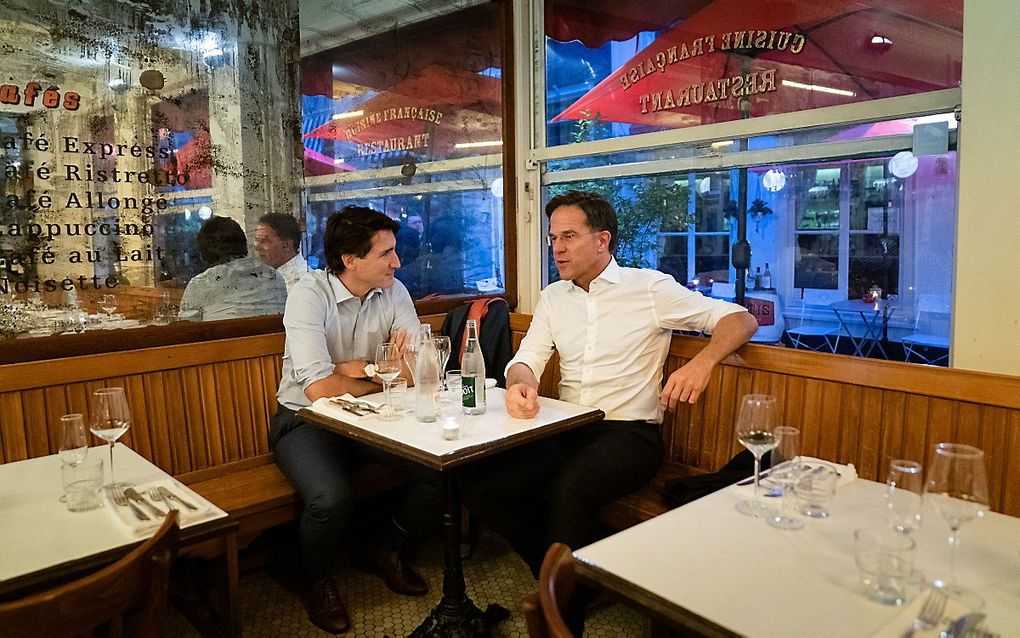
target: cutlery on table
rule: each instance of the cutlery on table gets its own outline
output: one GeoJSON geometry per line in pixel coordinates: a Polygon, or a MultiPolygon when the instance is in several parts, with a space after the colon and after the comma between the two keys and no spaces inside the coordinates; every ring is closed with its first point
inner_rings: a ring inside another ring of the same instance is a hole
{"type": "Polygon", "coordinates": [[[912,625],[903,636],[903,638],[910,638],[917,631],[930,629],[940,622],[947,602],[947,597],[945,593],[937,589],[931,589],[917,616],[913,621],[912,625]]]}
{"type": "Polygon", "coordinates": [[[123,493],[130,499],[144,506],[150,512],[159,517],[163,517],[167,514],[161,510],[144,498],[132,487],[126,487],[123,493]]]}
{"type": "Polygon", "coordinates": [[[149,516],[136,506],[133,502],[129,501],[124,492],[123,486],[116,484],[111,487],[111,494],[115,504],[119,506],[129,507],[136,518],[141,521],[151,520],[149,516]]]}
{"type": "Polygon", "coordinates": [[[165,500],[169,499],[177,502],[191,510],[197,510],[198,507],[183,499],[173,492],[164,486],[159,486],[158,490],[165,500]]]}
{"type": "Polygon", "coordinates": [[[358,416],[366,416],[367,411],[345,400],[335,397],[328,400],[343,410],[358,416]]]}
{"type": "Polygon", "coordinates": [[[359,401],[345,400],[350,404],[356,407],[369,412],[375,413],[379,413],[379,408],[373,405],[363,401],[359,401]]]}
{"type": "Polygon", "coordinates": [[[148,498],[154,502],[162,501],[167,508],[168,512],[177,509],[168,498],[160,491],[158,487],[154,486],[147,491],[148,498]]]}

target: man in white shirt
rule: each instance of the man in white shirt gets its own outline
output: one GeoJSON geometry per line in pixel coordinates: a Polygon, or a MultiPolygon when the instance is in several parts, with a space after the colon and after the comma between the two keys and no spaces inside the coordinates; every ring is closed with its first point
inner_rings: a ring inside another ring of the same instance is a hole
{"type": "Polygon", "coordinates": [[[464,500],[475,514],[503,535],[537,573],[546,548],[555,541],[577,548],[593,543],[604,534],[598,520],[599,507],[648,483],[661,464],[662,450],[659,428],[664,412],[682,402],[695,403],[708,384],[714,367],[755,333],[758,322],[741,306],[700,296],[659,271],[619,267],[613,256],[617,242],[617,219],[610,203],[597,194],[573,191],[554,197],[545,208],[550,218],[549,245],[562,280],[543,289],[528,332],[507,368],[506,408],[511,417],[532,418],[538,413],[537,391],[540,377],[554,349],[560,357],[560,399],[601,408],[606,414],[605,420],[495,457],[489,464],[479,464],[464,482],[464,500]],[[713,336],[694,359],[670,375],[663,388],[662,370],[674,329],[710,332],[713,336]]]}
{"type": "Polygon", "coordinates": [[[379,212],[363,207],[349,206],[329,218],[323,238],[327,269],[312,271],[292,287],[284,315],[286,338],[277,413],[272,419],[269,439],[275,461],[299,493],[304,508],[298,525],[302,568],[310,583],[309,619],[318,627],[336,634],[347,630],[350,622],[334,578],[338,546],[355,504],[349,472],[351,460],[363,458],[393,464],[418,481],[401,500],[375,546],[353,556],[359,565],[381,576],[392,591],[410,595],[425,595],[428,585],[404,560],[400,550],[405,537],[420,538],[438,528],[444,500],[443,485],[437,472],[352,441],[300,419],[296,413],[319,398],[349,393],[356,396],[380,391],[379,377],[367,378],[364,370],[380,343],[393,342],[403,347],[421,328],[411,298],[393,273],[401,266],[395,250],[398,224],[379,212]]]}
{"type": "Polygon", "coordinates": [[[284,278],[289,292],[293,287],[308,270],[307,263],[300,253],[301,233],[297,219],[293,216],[281,213],[269,213],[260,217],[255,233],[255,249],[260,259],[269,266],[276,269],[284,278]]]}

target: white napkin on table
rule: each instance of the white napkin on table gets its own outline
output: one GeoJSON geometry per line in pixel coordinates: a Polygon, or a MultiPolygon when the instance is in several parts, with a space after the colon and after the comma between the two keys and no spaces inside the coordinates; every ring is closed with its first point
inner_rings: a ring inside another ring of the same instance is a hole
{"type": "Polygon", "coordinates": [[[382,407],[383,404],[368,400],[362,397],[355,397],[349,393],[346,393],[338,397],[339,399],[356,404],[361,403],[369,406],[377,410],[382,407]]]}
{"type": "MultiPolygon", "coordinates": [[[[179,526],[183,528],[202,521],[215,514],[215,510],[211,504],[203,498],[170,478],[133,485],[134,489],[146,500],[162,511],[167,511],[167,505],[162,501],[149,499],[148,490],[153,487],[164,487],[196,507],[194,511],[175,501],[171,501],[179,513],[179,526]]],[[[130,529],[134,535],[142,537],[150,535],[163,524],[163,518],[156,516],[140,503],[134,502],[137,507],[148,516],[150,520],[140,520],[135,517],[130,506],[116,505],[108,491],[104,489],[105,507],[111,511],[119,522],[130,529]]]]}

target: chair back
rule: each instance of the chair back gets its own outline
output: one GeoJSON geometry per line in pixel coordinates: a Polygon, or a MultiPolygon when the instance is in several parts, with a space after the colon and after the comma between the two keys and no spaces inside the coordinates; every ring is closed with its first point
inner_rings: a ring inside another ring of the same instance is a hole
{"type": "Polygon", "coordinates": [[[915,322],[915,332],[932,335],[945,336],[950,335],[950,326],[951,316],[950,303],[948,295],[940,294],[920,293],[918,297],[917,306],[917,314],[915,322]]]}
{"type": "Polygon", "coordinates": [[[548,550],[541,566],[537,592],[532,592],[522,603],[522,609],[530,638],[573,638],[574,634],[569,629],[564,619],[564,611],[573,593],[574,587],[574,576],[572,552],[568,546],[555,542],[548,550]]]}
{"type": "Polygon", "coordinates": [[[170,567],[177,553],[179,542],[178,512],[171,511],[156,534],[130,553],[111,565],[76,581],[14,601],[0,604],[0,638],[37,635],[55,638],[66,636],[91,635],[98,630],[102,635],[117,636],[127,635],[150,636],[162,635],[168,595],[168,580],[170,567]],[[128,611],[140,610],[137,628],[125,629],[125,621],[128,611]]]}

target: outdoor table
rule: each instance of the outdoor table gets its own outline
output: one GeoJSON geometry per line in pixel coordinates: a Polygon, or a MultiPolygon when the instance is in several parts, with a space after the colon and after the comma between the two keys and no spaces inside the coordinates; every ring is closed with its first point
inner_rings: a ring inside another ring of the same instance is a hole
{"type": "Polygon", "coordinates": [[[869,303],[862,300],[847,300],[836,302],[830,305],[839,322],[841,331],[845,332],[852,344],[855,356],[869,357],[873,351],[877,347],[883,358],[888,359],[888,355],[884,348],[883,343],[888,338],[888,323],[898,306],[886,300],[881,300],[869,303]],[[863,334],[855,337],[847,320],[854,317],[859,317],[864,327],[863,334]]]}
{"type": "MultiPolygon", "coordinates": [[[[707,635],[788,636],[846,636],[901,635],[910,627],[910,608],[921,601],[923,583],[947,576],[950,551],[948,525],[935,510],[925,505],[922,527],[911,535],[917,543],[915,557],[916,583],[906,609],[872,602],[861,591],[854,555],[854,529],[886,526],[885,485],[859,478],[837,489],[829,519],[805,519],[804,529],[790,531],[773,528],[762,519],[742,515],[735,510],[735,504],[751,495],[752,486],[729,487],[573,552],[579,580],[609,592],[661,623],[707,635]]],[[[1020,634],[1020,519],[992,512],[963,526],[957,560],[959,583],[983,596],[988,629],[1003,636],[1020,634]]]]}
{"type": "MultiPolygon", "coordinates": [[[[534,419],[514,419],[506,414],[503,388],[487,389],[487,411],[480,415],[459,415],[461,438],[453,440],[442,439],[440,422],[424,423],[417,421],[412,411],[405,412],[399,420],[383,421],[372,415],[360,417],[345,411],[325,399],[319,399],[313,405],[297,412],[301,418],[346,437],[413,461],[442,472],[447,496],[443,521],[444,543],[444,575],[442,600],[411,636],[487,635],[490,625],[504,610],[493,604],[485,614],[467,597],[460,552],[461,534],[461,504],[456,470],[461,466],[497,453],[602,419],[605,413],[598,409],[540,397],[540,412],[534,419]]],[[[361,398],[381,403],[383,396],[379,394],[361,398]]]]}
{"type": "MultiPolygon", "coordinates": [[[[87,512],[69,512],[59,498],[63,492],[60,459],[56,454],[0,465],[0,599],[9,600],[82,576],[115,561],[127,554],[155,532],[162,521],[154,521],[147,533],[141,533],[124,523],[105,497],[102,507],[87,512]]],[[[200,506],[200,515],[180,523],[181,550],[210,540],[223,544],[222,631],[231,635],[239,635],[235,604],[238,579],[236,525],[227,514],[181,484],[174,482],[173,491],[189,502],[200,506]]],[[[135,485],[156,482],[173,482],[172,477],[124,445],[115,446],[115,467],[117,480],[135,485]]],[[[108,447],[104,445],[89,449],[89,455],[100,455],[108,465],[108,447]]]]}

